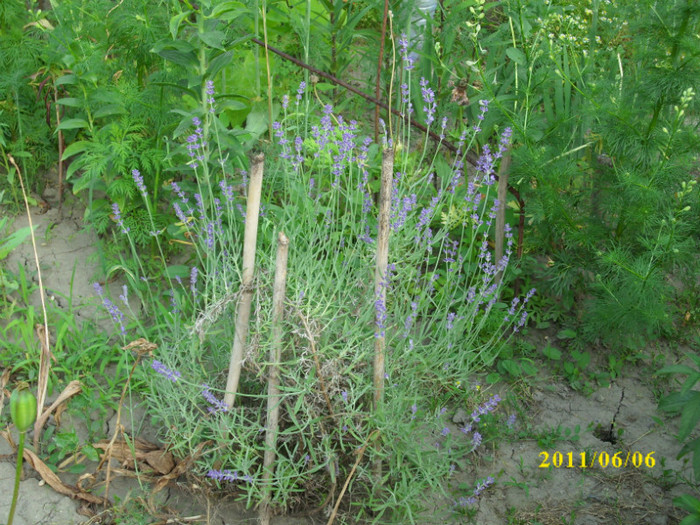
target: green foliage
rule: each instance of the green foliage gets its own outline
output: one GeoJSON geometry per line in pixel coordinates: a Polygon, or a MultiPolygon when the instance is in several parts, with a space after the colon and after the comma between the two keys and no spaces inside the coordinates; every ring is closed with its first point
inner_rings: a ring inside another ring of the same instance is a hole
{"type": "MultiPolygon", "coordinates": [[[[634,348],[653,338],[674,333],[679,321],[672,306],[679,292],[669,283],[669,273],[698,273],[697,221],[690,220],[699,207],[687,167],[697,160],[698,142],[697,127],[698,101],[692,88],[700,71],[700,59],[696,51],[700,14],[695,3],[686,0],[646,5],[653,17],[631,16],[638,3],[524,2],[513,0],[494,8],[478,1],[469,8],[467,27],[446,33],[443,49],[462,52],[454,63],[437,56],[428,57],[445,84],[453,86],[451,104],[459,103],[461,88],[466,98],[493,97],[497,110],[480,125],[487,130],[503,117],[511,123],[522,145],[514,150],[511,180],[524,198],[531,227],[524,238],[537,251],[546,255],[547,265],[533,264],[542,291],[581,320],[579,332],[586,342],[599,341],[634,348]]],[[[457,116],[475,115],[475,103],[469,109],[460,104],[457,116]]],[[[451,210],[444,220],[455,222],[459,217],[459,209],[451,210]]],[[[459,10],[459,6],[446,5],[447,10],[459,10]]]]}
{"type": "Polygon", "coordinates": [[[47,169],[55,162],[57,149],[47,122],[51,117],[37,88],[42,64],[41,57],[46,44],[41,35],[42,31],[39,16],[25,7],[24,2],[4,2],[0,9],[0,63],[3,73],[0,79],[0,168],[8,177],[0,177],[0,191],[10,188],[17,209],[19,205],[16,176],[7,159],[9,153],[16,159],[22,170],[28,187],[41,192],[39,173],[47,169]]]}
{"type": "MultiPolygon", "coordinates": [[[[700,356],[696,354],[689,354],[686,356],[694,366],[683,364],[677,364],[664,367],[657,373],[661,375],[685,375],[686,378],[680,390],[670,393],[659,402],[659,408],[672,415],[680,414],[681,418],[678,436],[678,440],[684,444],[678,455],[678,459],[692,453],[692,464],[694,475],[696,480],[700,479],[700,438],[696,438],[689,441],[691,434],[697,427],[700,417],[700,392],[693,389],[700,378],[700,356]]],[[[674,504],[691,513],[683,519],[681,523],[688,524],[700,522],[699,501],[690,495],[684,495],[674,499],[674,504]]]]}

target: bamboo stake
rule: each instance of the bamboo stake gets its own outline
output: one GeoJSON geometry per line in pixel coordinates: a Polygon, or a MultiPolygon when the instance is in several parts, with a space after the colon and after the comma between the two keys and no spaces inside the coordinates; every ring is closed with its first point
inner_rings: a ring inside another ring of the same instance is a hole
{"type": "MultiPolygon", "coordinates": [[[[499,202],[499,207],[496,213],[495,253],[495,263],[497,266],[504,254],[505,213],[509,174],[511,161],[511,153],[509,149],[503,157],[499,168],[498,179],[497,198],[499,202]]],[[[500,271],[495,277],[495,282],[500,283],[503,271],[500,271]]]]}
{"type": "Polygon", "coordinates": [[[264,166],[264,154],[258,154],[252,159],[251,174],[248,193],[244,239],[241,290],[241,295],[237,308],[235,324],[235,331],[231,354],[224,401],[229,407],[233,407],[238,386],[242,364],[243,351],[246,343],[253,293],[253,284],[258,223],[262,182],[264,166]]]}
{"type": "MultiPolygon", "coordinates": [[[[375,304],[377,308],[377,317],[386,312],[386,290],[388,283],[387,267],[388,263],[389,223],[393,175],[394,153],[393,148],[388,148],[383,151],[380,196],[375,275],[375,304]]],[[[379,409],[383,401],[384,393],[385,358],[385,335],[383,326],[378,326],[375,341],[374,364],[374,400],[373,407],[375,412],[379,409]]],[[[381,480],[382,462],[378,455],[374,463],[375,482],[379,485],[381,480]]]]}
{"type": "MultiPolygon", "coordinates": [[[[377,74],[375,88],[375,99],[380,101],[381,89],[381,74],[384,57],[384,48],[386,37],[386,31],[387,21],[389,14],[389,1],[385,0],[381,33],[380,40],[380,45],[379,56],[377,64],[377,74]]],[[[374,120],[375,130],[374,140],[378,143],[379,125],[379,106],[375,104],[375,116],[374,120]]]]}
{"type": "Polygon", "coordinates": [[[273,293],[273,304],[272,337],[270,352],[270,369],[268,381],[266,446],[264,454],[263,477],[263,486],[264,494],[259,516],[261,525],[269,525],[271,518],[270,502],[272,489],[271,482],[274,472],[274,465],[279,424],[279,415],[281,399],[279,387],[280,381],[280,369],[282,338],[282,324],[284,312],[284,303],[286,292],[286,286],[288,251],[289,240],[282,231],[278,236],[278,244],[276,258],[276,269],[273,293]]]}

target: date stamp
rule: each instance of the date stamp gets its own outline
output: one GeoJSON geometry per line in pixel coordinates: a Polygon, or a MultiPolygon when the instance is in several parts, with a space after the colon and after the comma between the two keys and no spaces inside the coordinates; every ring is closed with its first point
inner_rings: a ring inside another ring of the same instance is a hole
{"type": "Polygon", "coordinates": [[[654,467],[656,463],[654,456],[654,451],[644,454],[638,451],[621,451],[611,455],[607,451],[595,452],[591,454],[584,452],[567,452],[563,453],[559,451],[551,453],[543,451],[538,454],[539,457],[543,458],[538,468],[591,468],[597,466],[604,469],[609,468],[625,468],[629,466],[636,468],[641,468],[645,467],[650,469],[654,467]]]}

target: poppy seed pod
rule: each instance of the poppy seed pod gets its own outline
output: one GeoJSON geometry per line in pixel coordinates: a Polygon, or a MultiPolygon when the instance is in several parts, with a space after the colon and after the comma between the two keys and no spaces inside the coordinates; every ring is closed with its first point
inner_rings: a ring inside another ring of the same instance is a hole
{"type": "Polygon", "coordinates": [[[37,411],[37,401],[33,393],[27,389],[18,388],[13,391],[10,400],[10,408],[12,420],[19,432],[23,433],[30,429],[36,419],[37,411]]]}

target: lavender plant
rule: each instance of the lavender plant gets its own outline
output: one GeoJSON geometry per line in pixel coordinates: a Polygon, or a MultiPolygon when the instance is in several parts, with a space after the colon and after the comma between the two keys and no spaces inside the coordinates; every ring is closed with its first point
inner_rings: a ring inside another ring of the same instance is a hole
{"type": "MultiPolygon", "coordinates": [[[[269,490],[272,504],[280,510],[322,505],[332,500],[349,477],[353,482],[355,514],[364,517],[371,510],[375,521],[415,522],[427,490],[442,492],[460,457],[477,452],[482,441],[481,416],[495,410],[500,400],[496,395],[480,406],[475,395],[460,391],[457,402],[473,407],[470,425],[453,429],[444,408],[434,406],[436,385],[466,383],[472,373],[493,361],[503,344],[527,322],[526,306],[533,292],[504,304],[500,299],[503,284],[495,276],[508,268],[513,236],[508,232],[506,255],[493,261],[487,241],[499,203],[494,198],[495,168],[510,138],[510,130],[504,130],[495,151],[485,147],[476,174],[466,174],[465,155],[479,130],[477,125],[462,134],[457,155],[447,160],[424,149],[410,152],[410,132],[401,121],[390,122],[382,146],[396,148],[397,157],[391,221],[390,262],[384,282],[387,300],[377,300],[371,281],[376,234],[375,184],[380,146],[363,137],[360,123],[342,118],[327,104],[318,123],[305,133],[300,125],[307,117],[299,105],[306,87],[302,82],[294,104],[283,98],[283,119],[273,124],[279,157],[268,159],[259,240],[261,263],[256,276],[256,310],[236,407],[221,402],[232,329],[229,317],[238,296],[244,200],[234,187],[246,188],[246,173],[232,173],[216,139],[219,129],[213,83],[206,84],[202,110],[192,120],[193,129],[182,148],[191,178],[172,182],[174,222],[169,228],[175,238],[191,246],[192,265],[182,268],[164,267],[166,293],[158,293],[155,278],[141,266],[130,282],[152,319],[159,348],[144,373],[151,383],[150,404],[174,453],[195,458],[199,476],[209,476],[212,484],[255,505],[269,490]],[[283,416],[276,469],[267,487],[262,484],[266,362],[271,306],[272,249],[276,230],[283,230],[290,240],[288,295],[284,330],[288,337],[282,374],[283,416]],[[387,340],[386,397],[376,412],[367,411],[373,383],[366,364],[371,362],[374,338],[380,335],[387,340]],[[369,454],[384,458],[384,490],[375,491],[369,461],[356,463],[357,451],[377,442],[369,454]],[[464,210],[464,220],[448,229],[441,220],[444,211],[458,207],[464,210]]],[[[426,82],[419,83],[431,127],[438,122],[434,96],[426,82]]],[[[112,303],[105,303],[123,334],[129,337],[128,325],[112,303]]],[[[130,236],[119,214],[114,213],[122,235],[130,236]]],[[[411,86],[410,70],[407,66],[404,84],[411,86]]],[[[463,496],[476,498],[487,486],[477,491],[463,496]]],[[[410,102],[403,102],[401,111],[410,112],[410,102]]],[[[447,120],[438,123],[445,134],[447,120]]]]}

